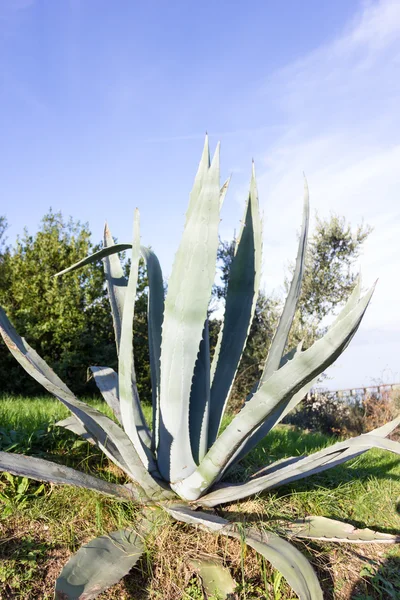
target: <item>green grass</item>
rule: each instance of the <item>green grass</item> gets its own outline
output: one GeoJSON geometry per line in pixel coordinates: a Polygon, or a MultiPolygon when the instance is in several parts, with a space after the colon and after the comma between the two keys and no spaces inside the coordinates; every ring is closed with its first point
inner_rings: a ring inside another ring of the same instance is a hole
{"type": "MultiPolygon", "coordinates": [[[[0,598],[51,598],[54,579],[71,552],[76,551],[82,543],[104,532],[131,525],[135,520],[135,507],[83,490],[28,481],[1,474],[0,479],[0,598]]],[[[278,519],[292,519],[314,514],[341,519],[361,527],[365,526],[392,533],[400,532],[400,461],[391,454],[374,449],[346,464],[244,501],[218,509],[231,519],[263,523],[272,528],[278,519]]],[[[149,544],[146,556],[132,574],[101,598],[166,598],[202,598],[201,591],[194,579],[186,576],[181,563],[198,551],[222,556],[233,572],[240,589],[240,598],[265,598],[284,599],[293,597],[280,577],[248,550],[249,561],[235,541],[226,544],[210,534],[198,533],[191,528],[172,523],[149,544]]],[[[123,474],[113,467],[99,451],[69,432],[53,425],[70,414],[59,401],[50,398],[2,397],[0,401],[0,449],[48,458],[114,481],[124,481],[123,474]]],[[[298,545],[313,561],[323,582],[326,598],[340,599],[400,598],[399,564],[400,554],[396,548],[371,546],[367,548],[314,543],[298,545]]],[[[325,435],[307,433],[283,426],[273,431],[245,460],[232,477],[241,479],[258,468],[280,458],[316,451],[336,441],[325,435]]],[[[90,399],[89,403],[111,416],[111,412],[103,401],[90,399]]],[[[151,422],[151,408],[145,407],[146,419],[151,422]]]]}
{"type": "MultiPolygon", "coordinates": [[[[60,402],[50,396],[34,397],[29,398],[21,396],[2,396],[0,399],[0,428],[7,430],[18,430],[28,436],[40,429],[46,428],[57,421],[65,418],[70,415],[69,410],[60,402]]],[[[88,398],[83,400],[112,418],[112,411],[103,400],[95,398],[88,398]]],[[[145,405],[143,408],[146,419],[151,423],[151,406],[145,405]]]]}

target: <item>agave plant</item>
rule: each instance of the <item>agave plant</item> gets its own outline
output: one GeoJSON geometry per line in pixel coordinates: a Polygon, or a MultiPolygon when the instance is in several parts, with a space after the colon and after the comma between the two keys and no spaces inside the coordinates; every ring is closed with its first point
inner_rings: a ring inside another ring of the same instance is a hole
{"type": "MultiPolygon", "coordinates": [[[[73,393],[14,329],[2,309],[0,313],[0,330],[9,349],[26,371],[70,410],[71,416],[59,424],[95,444],[126,474],[129,484],[117,485],[47,460],[0,452],[0,470],[42,481],[80,486],[139,505],[143,516],[136,529],[112,532],[83,546],[67,563],[56,582],[55,597],[62,599],[93,598],[123,577],[139,559],[153,520],[149,515],[167,513],[175,519],[226,536],[241,538],[278,569],[301,600],[318,600],[324,596],[311,564],[285,537],[352,542],[395,542],[400,538],[366,529],[358,530],[347,524],[320,517],[309,517],[277,533],[240,527],[220,517],[211,509],[336,466],[376,447],[400,454],[400,444],[384,438],[400,423],[400,417],[369,433],[337,443],[311,455],[293,457],[269,464],[241,483],[229,483],[229,471],[291,410],[295,408],[319,376],[345,349],[357,331],[373,292],[373,287],[362,297],[360,279],[342,311],[325,335],[304,352],[301,347],[285,349],[300,293],[306,249],[309,214],[308,188],[305,182],[303,220],[295,269],[288,296],[259,381],[247,398],[242,409],[221,433],[221,423],[255,311],[261,271],[262,233],[254,166],[241,229],[231,267],[223,324],[211,362],[207,314],[215,274],[220,212],[229,182],[219,187],[219,146],[211,163],[207,138],[191,194],[183,233],[165,295],[160,264],[152,249],[140,246],[139,213],[136,209],[132,244],[115,244],[106,225],[103,249],[62,272],[75,270],[103,258],[119,359],[118,374],[108,367],[90,366],[101,393],[115,414],[115,421],[77,399],[73,393]],[[148,319],[153,411],[152,428],[145,422],[136,385],[132,336],[135,299],[140,255],[146,263],[149,283],[148,319]],[[131,268],[128,280],[124,277],[118,253],[131,248],[131,268]]],[[[199,562],[197,568],[205,582],[224,597],[234,589],[225,568],[199,562]]]]}

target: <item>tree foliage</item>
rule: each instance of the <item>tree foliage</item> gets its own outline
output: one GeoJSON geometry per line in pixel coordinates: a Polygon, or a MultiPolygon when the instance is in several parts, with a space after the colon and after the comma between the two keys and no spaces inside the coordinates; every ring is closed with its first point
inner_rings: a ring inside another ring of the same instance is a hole
{"type": "MultiPolygon", "coordinates": [[[[89,265],[81,270],[56,278],[55,274],[100,248],[93,245],[87,224],[64,219],[61,213],[55,213],[51,211],[43,217],[38,233],[30,235],[26,229],[13,248],[6,248],[2,242],[7,224],[5,219],[0,220],[0,301],[14,325],[43,358],[50,364],[63,380],[78,394],[97,394],[97,389],[93,382],[88,381],[88,367],[92,365],[107,365],[117,369],[117,359],[112,322],[106,295],[105,280],[101,262],[89,265]]],[[[138,291],[134,326],[135,336],[135,357],[139,392],[143,400],[151,402],[151,390],[147,332],[147,277],[142,263],[139,272],[138,291]]],[[[42,389],[33,382],[15,362],[2,344],[0,350],[0,391],[5,392],[27,394],[42,393],[42,389]]],[[[125,265],[125,270],[129,274],[129,260],[125,265]]]]}
{"type": "MultiPolygon", "coordinates": [[[[88,254],[93,248],[88,227],[72,220],[65,221],[62,214],[51,211],[43,217],[39,231],[33,236],[26,230],[17,240],[15,247],[8,251],[4,257],[4,278],[0,291],[0,301],[15,326],[54,369],[78,393],[91,391],[87,384],[87,367],[91,364],[116,364],[116,356],[113,348],[112,325],[105,294],[103,272],[100,264],[92,265],[81,272],[70,274],[62,278],[55,278],[54,274],[88,254]]],[[[1,390],[21,393],[35,393],[37,388],[1,347],[1,390]]]]}
{"type": "Polygon", "coordinates": [[[5,234],[8,227],[7,220],[5,216],[0,216],[0,289],[5,289],[6,284],[7,258],[10,249],[6,246],[6,238],[5,234]]]}
{"type": "MultiPolygon", "coordinates": [[[[354,230],[344,217],[333,215],[328,219],[324,220],[317,217],[314,232],[309,242],[306,260],[306,265],[299,304],[300,308],[293,324],[289,339],[289,346],[293,347],[303,339],[305,348],[309,347],[325,330],[318,330],[316,325],[326,317],[337,313],[337,308],[345,302],[354,287],[356,275],[354,271],[354,265],[359,257],[363,244],[372,230],[368,225],[360,224],[354,230]]],[[[285,281],[285,289],[289,288],[290,280],[288,276],[285,281]]]]}

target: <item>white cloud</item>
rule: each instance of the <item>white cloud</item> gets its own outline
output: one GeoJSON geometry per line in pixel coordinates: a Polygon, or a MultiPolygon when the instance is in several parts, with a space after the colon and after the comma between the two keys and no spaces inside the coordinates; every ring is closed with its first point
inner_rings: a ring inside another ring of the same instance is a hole
{"type": "Polygon", "coordinates": [[[362,331],[380,331],[379,353],[365,343],[359,357],[350,349],[341,360],[335,376],[337,385],[357,385],[367,377],[378,377],[384,368],[397,372],[393,347],[400,356],[400,320],[399,316],[400,278],[400,146],[399,126],[400,86],[398,72],[400,61],[400,5],[398,0],[366,3],[342,36],[275,74],[269,79],[263,92],[278,97],[287,125],[287,131],[275,145],[267,149],[259,178],[260,197],[265,200],[266,228],[264,252],[266,284],[275,288],[282,283],[282,268],[296,256],[296,234],[301,218],[302,174],[303,169],[309,181],[311,204],[321,217],[328,217],[331,212],[343,215],[355,226],[363,220],[375,228],[366,244],[361,261],[364,282],[369,285],[379,276],[377,289],[362,326],[362,331]],[[392,339],[395,330],[398,342],[392,339]],[[387,353],[384,347],[387,336],[387,353]]]}
{"type": "Polygon", "coordinates": [[[348,34],[339,40],[338,47],[349,48],[351,50],[360,45],[367,45],[371,48],[375,49],[379,49],[385,46],[391,41],[395,40],[400,30],[400,3],[396,0],[380,2],[369,2],[364,4],[364,9],[352,25],[348,34]]]}

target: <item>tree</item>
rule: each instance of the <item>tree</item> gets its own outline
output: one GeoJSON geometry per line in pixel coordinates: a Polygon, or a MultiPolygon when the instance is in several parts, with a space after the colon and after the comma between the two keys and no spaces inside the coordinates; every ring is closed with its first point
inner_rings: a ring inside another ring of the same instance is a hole
{"type": "MultiPolygon", "coordinates": [[[[71,219],[65,221],[61,213],[55,213],[51,211],[43,217],[39,231],[32,237],[26,230],[15,246],[0,255],[0,303],[17,329],[25,336],[28,342],[54,369],[77,394],[97,394],[96,386],[88,380],[87,368],[92,365],[105,365],[117,369],[117,358],[112,321],[106,295],[105,280],[101,261],[87,266],[83,269],[55,278],[55,274],[100,248],[92,244],[89,227],[71,219]]],[[[147,277],[142,263],[139,270],[137,301],[135,307],[134,336],[138,391],[144,401],[151,402],[151,389],[147,331],[147,277]]],[[[27,394],[42,393],[42,389],[22,371],[2,345],[0,349],[0,391],[27,394]]],[[[125,272],[129,274],[129,261],[125,261],[125,272]]],[[[1,239],[1,224],[0,220],[0,243],[1,239]]]]}
{"type": "Polygon", "coordinates": [[[0,250],[1,254],[3,254],[5,246],[5,242],[6,238],[5,237],[5,233],[8,227],[8,225],[7,220],[5,216],[0,216],[0,250]]]}
{"type": "MultiPolygon", "coordinates": [[[[55,278],[56,273],[87,255],[92,249],[88,227],[72,220],[65,221],[60,213],[50,212],[43,217],[40,229],[34,237],[26,230],[5,257],[5,277],[0,290],[0,302],[16,328],[20,330],[28,341],[77,393],[87,392],[92,388],[87,386],[87,367],[91,364],[116,364],[116,358],[113,345],[111,320],[106,302],[102,269],[100,264],[90,266],[82,271],[55,278]]],[[[8,357],[3,348],[1,354],[1,390],[22,393],[35,393],[38,389],[8,357]]]]}
{"type": "MultiPolygon", "coordinates": [[[[105,280],[101,261],[87,266],[83,269],[55,278],[55,274],[101,247],[92,245],[89,227],[71,219],[66,222],[61,213],[55,213],[51,211],[43,217],[38,233],[32,237],[26,229],[22,237],[18,238],[14,248],[5,248],[4,235],[7,225],[5,218],[0,218],[0,303],[15,326],[26,338],[28,342],[54,369],[77,394],[95,394],[97,390],[93,382],[88,382],[87,368],[92,365],[107,365],[117,370],[117,359],[112,321],[106,295],[105,280]]],[[[139,271],[137,300],[135,306],[134,339],[138,390],[143,400],[151,403],[151,387],[147,331],[147,276],[142,262],[139,271]]],[[[42,393],[42,388],[26,375],[1,344],[0,349],[0,392],[28,394],[42,393]]],[[[129,261],[124,261],[125,273],[129,274],[129,261]]]]}
{"type": "MultiPolygon", "coordinates": [[[[367,225],[360,224],[353,231],[350,224],[342,217],[331,215],[330,219],[323,220],[317,217],[315,229],[308,245],[304,275],[299,303],[300,309],[295,318],[289,337],[288,346],[293,347],[303,339],[305,348],[309,347],[314,341],[324,333],[325,329],[320,327],[320,323],[324,318],[337,313],[337,308],[345,302],[354,287],[355,281],[354,265],[359,256],[363,244],[373,229],[367,225]]],[[[285,284],[286,291],[290,284],[290,280],[286,277],[285,284]]],[[[293,271],[294,265],[289,269],[293,271]]]]}
{"type": "MultiPolygon", "coordinates": [[[[309,240],[299,308],[294,320],[287,344],[288,349],[293,348],[302,340],[304,347],[308,347],[323,334],[324,330],[318,326],[323,318],[334,314],[339,306],[344,303],[354,287],[355,277],[353,271],[354,263],[359,256],[362,245],[370,233],[372,228],[361,224],[354,231],[344,218],[334,215],[328,220],[317,219],[315,231],[309,240]]],[[[260,377],[265,359],[283,306],[282,302],[272,295],[267,295],[261,290],[257,303],[254,320],[251,327],[234,386],[231,395],[230,403],[232,408],[239,407],[248,393],[260,377]]],[[[212,306],[214,313],[226,296],[229,269],[235,249],[234,241],[221,241],[218,253],[219,267],[219,283],[214,286],[212,306]]],[[[214,318],[209,325],[215,339],[220,325],[219,321],[214,318]]],[[[286,291],[290,284],[290,277],[285,277],[285,285],[286,291]]]]}
{"type": "Polygon", "coordinates": [[[6,240],[5,233],[8,227],[7,220],[5,216],[0,216],[0,288],[3,289],[6,283],[7,276],[6,273],[7,267],[7,263],[6,259],[9,251],[9,249],[6,245],[6,240]]]}

